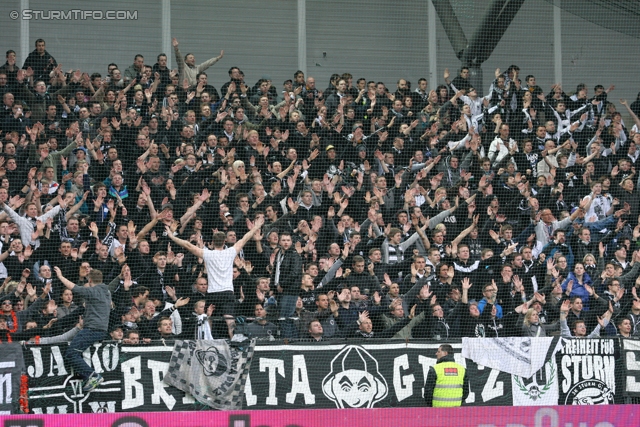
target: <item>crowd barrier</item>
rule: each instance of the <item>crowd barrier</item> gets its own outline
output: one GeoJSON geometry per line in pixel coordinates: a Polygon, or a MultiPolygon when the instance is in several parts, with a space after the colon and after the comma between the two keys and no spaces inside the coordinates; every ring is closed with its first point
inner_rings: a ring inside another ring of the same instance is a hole
{"type": "MultiPolygon", "coordinates": [[[[372,341],[360,342],[334,342],[284,344],[280,342],[260,343],[256,346],[243,394],[243,410],[422,407],[425,381],[429,367],[436,363],[437,342],[372,341]],[[368,378],[371,386],[365,393],[348,393],[335,386],[334,379],[347,369],[368,378]]],[[[87,394],[82,391],[82,381],[74,376],[64,357],[67,345],[38,345],[2,344],[0,354],[0,411],[5,414],[24,412],[46,415],[59,414],[185,411],[211,410],[182,391],[163,382],[173,348],[172,342],[133,346],[114,342],[96,343],[85,352],[85,359],[106,379],[96,390],[87,394]]],[[[501,343],[503,350],[491,350],[493,360],[484,365],[462,356],[463,342],[452,343],[457,361],[467,366],[471,390],[464,406],[509,406],[518,407],[567,405],[622,404],[640,396],[640,341],[615,338],[585,339],[513,338],[501,343]],[[501,371],[499,367],[506,357],[521,363],[525,353],[540,355],[541,365],[532,375],[520,376],[501,371]]],[[[480,339],[481,349],[490,341],[480,339]]]]}

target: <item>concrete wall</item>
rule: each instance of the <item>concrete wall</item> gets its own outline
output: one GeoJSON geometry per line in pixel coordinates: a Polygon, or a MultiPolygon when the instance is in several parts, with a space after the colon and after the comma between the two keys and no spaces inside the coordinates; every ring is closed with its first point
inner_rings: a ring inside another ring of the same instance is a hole
{"type": "Polygon", "coordinates": [[[350,72],[355,79],[363,77],[369,80],[382,81],[395,90],[395,84],[400,77],[407,78],[417,84],[418,78],[428,76],[427,1],[389,2],[378,1],[375,5],[365,0],[344,1],[329,0],[327,1],[309,1],[307,7],[308,73],[315,76],[318,85],[324,88],[328,86],[330,74],[350,72]],[[323,52],[328,52],[325,59],[323,52]]]}
{"type": "MultiPolygon", "coordinates": [[[[353,0],[306,0],[307,74],[316,77],[318,87],[325,88],[331,74],[349,72],[355,76],[384,82],[393,90],[398,77],[407,78],[415,84],[420,77],[429,77],[427,12],[427,0],[401,2],[353,0]]],[[[182,53],[193,52],[198,63],[218,54],[223,48],[226,56],[208,72],[210,82],[219,87],[228,80],[227,69],[238,65],[245,73],[247,81],[252,84],[266,73],[278,87],[298,69],[297,0],[230,0],[179,2],[175,0],[169,2],[171,25],[170,35],[180,39],[182,53]]],[[[171,49],[162,43],[162,0],[142,0],[135,2],[112,0],[107,4],[63,0],[53,3],[42,0],[22,0],[32,9],[53,10],[89,9],[138,11],[138,20],[29,20],[29,51],[33,50],[34,40],[42,36],[47,42],[47,48],[66,70],[79,68],[91,72],[105,73],[108,62],[116,62],[124,71],[132,62],[135,54],[144,54],[146,63],[154,64],[158,53],[171,49]]],[[[563,86],[568,91],[574,90],[577,83],[584,82],[591,88],[596,84],[617,84],[612,98],[624,97],[634,99],[640,87],[635,70],[640,49],[640,40],[601,27],[562,11],[562,60],[563,86]]],[[[496,68],[506,69],[511,63],[519,65],[523,75],[534,74],[545,91],[554,83],[553,2],[542,0],[527,0],[489,59],[483,65],[485,91],[496,68]]],[[[21,0],[11,0],[0,3],[1,52],[11,48],[18,52],[18,63],[25,61],[20,54],[20,19],[12,20],[8,12],[20,9],[21,0]]],[[[452,0],[453,5],[467,38],[471,38],[488,2],[475,0],[452,0]]],[[[437,18],[437,82],[441,84],[443,69],[448,68],[455,72],[460,65],[437,18]]]]}
{"type": "MultiPolygon", "coordinates": [[[[53,2],[42,0],[30,0],[30,8],[36,10],[72,10],[76,9],[111,10],[138,10],[138,20],[30,20],[29,25],[30,29],[29,52],[35,48],[35,40],[39,38],[45,39],[47,49],[63,67],[64,72],[74,68],[90,72],[98,72],[105,75],[110,61],[118,64],[124,75],[124,70],[131,65],[136,54],[142,54],[147,62],[154,63],[156,55],[161,51],[161,12],[160,3],[155,0],[138,0],[134,3],[120,0],[109,1],[106,8],[103,2],[79,2],[71,0],[60,0],[53,2]]],[[[18,62],[22,62],[26,58],[18,58],[18,62]]],[[[4,21],[5,17],[0,17],[4,21]]]]}

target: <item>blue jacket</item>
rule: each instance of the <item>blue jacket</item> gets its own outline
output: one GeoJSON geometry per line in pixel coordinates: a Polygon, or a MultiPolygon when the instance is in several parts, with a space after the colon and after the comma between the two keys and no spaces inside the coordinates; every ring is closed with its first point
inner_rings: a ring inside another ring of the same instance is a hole
{"type": "Polygon", "coordinates": [[[571,298],[577,296],[581,298],[583,303],[583,311],[589,311],[589,301],[590,295],[586,288],[585,288],[584,284],[591,285],[592,281],[589,275],[586,273],[583,274],[583,284],[578,283],[578,281],[574,273],[572,271],[561,285],[563,291],[566,291],[566,289],[570,280],[573,280],[573,286],[571,292],[569,296],[571,298]]]}
{"type": "MultiPolygon", "coordinates": [[[[484,309],[488,302],[485,298],[483,298],[477,303],[478,310],[482,313],[484,309]]],[[[501,305],[496,303],[495,305],[496,309],[496,318],[501,319],[503,316],[503,310],[501,306],[501,305]]]]}

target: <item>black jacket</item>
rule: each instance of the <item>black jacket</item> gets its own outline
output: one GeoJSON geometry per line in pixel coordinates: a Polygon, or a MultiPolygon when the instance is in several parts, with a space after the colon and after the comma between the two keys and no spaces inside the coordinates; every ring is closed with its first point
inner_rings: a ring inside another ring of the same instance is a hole
{"type": "Polygon", "coordinates": [[[293,246],[284,252],[284,257],[280,264],[280,272],[279,279],[276,283],[275,277],[277,268],[279,253],[276,256],[276,261],[273,266],[272,273],[272,282],[274,286],[280,285],[283,289],[283,293],[286,295],[298,295],[300,287],[302,271],[302,259],[293,246]]]}
{"type": "Polygon", "coordinates": [[[34,81],[39,80],[49,81],[48,73],[58,65],[55,59],[45,50],[42,56],[34,49],[28,56],[23,65],[22,69],[32,68],[34,72],[34,81]]]}

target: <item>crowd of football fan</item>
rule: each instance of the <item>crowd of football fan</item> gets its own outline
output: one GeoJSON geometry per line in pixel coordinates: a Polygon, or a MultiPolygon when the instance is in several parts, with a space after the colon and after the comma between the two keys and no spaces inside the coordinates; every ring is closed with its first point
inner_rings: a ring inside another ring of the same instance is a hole
{"type": "Polygon", "coordinates": [[[454,339],[459,337],[640,335],[640,281],[638,159],[640,100],[611,102],[612,87],[578,85],[571,96],[558,84],[544,92],[531,74],[522,79],[518,66],[497,71],[483,98],[469,81],[469,70],[463,67],[451,82],[445,69],[445,84],[430,90],[425,78],[414,84],[400,78],[396,89],[346,73],[332,75],[327,89],[319,89],[314,78],[298,71],[278,89],[267,74],[250,86],[239,67],[229,68],[229,81],[216,90],[204,71],[223,58],[224,53],[200,64],[173,39],[177,70],[167,69],[167,56],[161,53],[152,67],[140,54],[126,69],[111,63],[106,74],[63,70],[40,40],[21,68],[10,49],[0,70],[1,115],[0,194],[0,301],[0,341],[54,342],[71,340],[83,326],[83,317],[91,308],[66,284],[107,283],[111,292],[110,338],[136,344],[156,339],[227,337],[227,327],[211,302],[203,260],[172,243],[175,235],[199,247],[211,247],[213,232],[226,232],[226,245],[234,246],[262,215],[266,223],[241,250],[234,263],[235,333],[264,339],[401,338],[454,339]],[[636,123],[627,129],[616,105],[636,123]]]}

